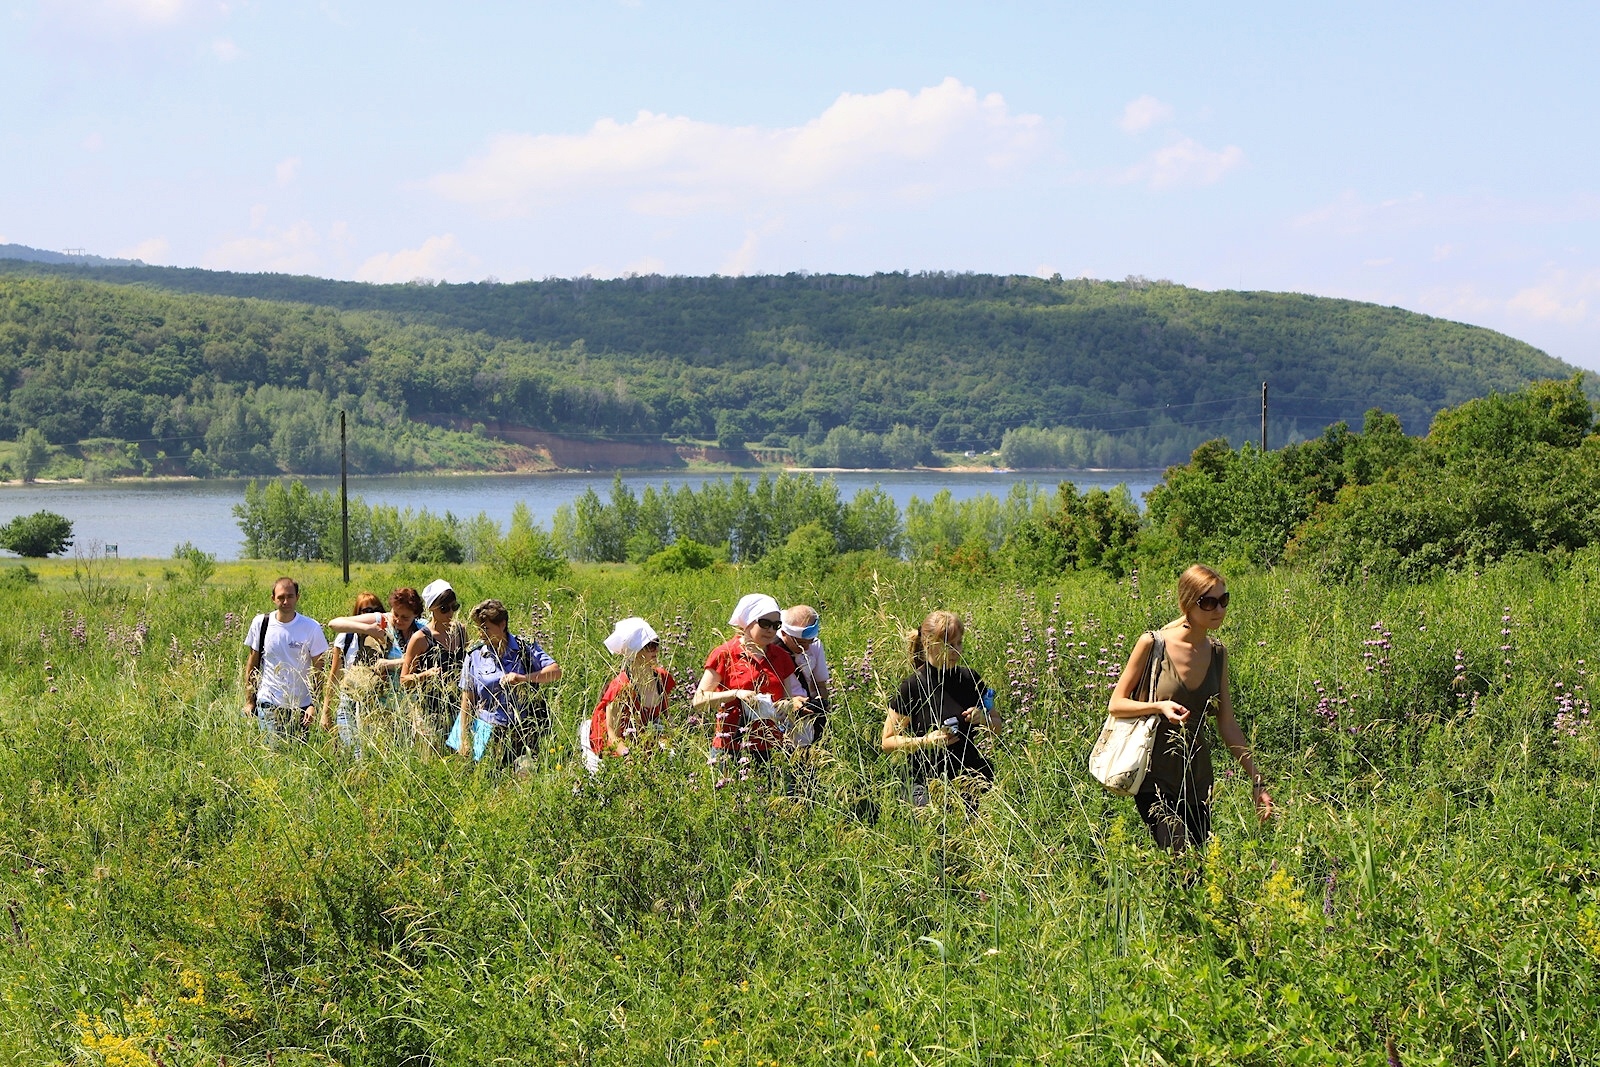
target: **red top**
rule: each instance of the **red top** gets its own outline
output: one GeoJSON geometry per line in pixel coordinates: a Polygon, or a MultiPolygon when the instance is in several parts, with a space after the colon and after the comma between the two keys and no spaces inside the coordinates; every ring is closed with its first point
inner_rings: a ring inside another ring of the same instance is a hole
{"type": "Polygon", "coordinates": [[[594,711],[590,729],[590,746],[596,754],[605,755],[609,743],[606,725],[607,709],[614,701],[618,705],[618,730],[626,739],[626,731],[659,720],[667,707],[667,696],[675,686],[675,681],[671,674],[660,666],[654,666],[661,688],[658,701],[650,705],[641,705],[637,690],[631,689],[627,672],[622,670],[608,685],[594,711]]]}
{"type": "MultiPolygon", "coordinates": [[[[704,666],[718,676],[725,690],[757,690],[776,701],[788,697],[783,680],[794,673],[794,661],[779,641],[767,646],[764,655],[747,653],[742,646],[742,637],[736,637],[712,650],[704,666]]],[[[783,736],[776,724],[770,720],[753,721],[745,730],[743,704],[737,700],[728,700],[717,709],[713,747],[720,750],[766,751],[782,744],[783,736]]]]}

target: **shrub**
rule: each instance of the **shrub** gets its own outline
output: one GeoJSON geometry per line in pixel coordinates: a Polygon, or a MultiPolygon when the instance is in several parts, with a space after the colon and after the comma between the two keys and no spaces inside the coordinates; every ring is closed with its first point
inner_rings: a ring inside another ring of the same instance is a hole
{"type": "Polygon", "coordinates": [[[216,569],[216,556],[200,549],[191,542],[186,541],[174,548],[173,558],[185,563],[187,570],[187,581],[196,586],[202,585],[212,576],[216,569]]]}
{"type": "Polygon", "coordinates": [[[29,515],[16,517],[0,529],[0,546],[21,556],[37,558],[63,554],[73,542],[73,530],[71,520],[45,509],[29,515]]]}
{"type": "Polygon", "coordinates": [[[689,539],[682,539],[647,559],[644,564],[644,571],[651,575],[674,574],[704,570],[714,565],[722,555],[718,550],[689,539]]]}
{"type": "Polygon", "coordinates": [[[38,574],[25,565],[21,564],[0,569],[0,588],[11,590],[15,590],[37,585],[39,579],[38,574]]]}
{"type": "Polygon", "coordinates": [[[435,529],[422,534],[407,544],[396,556],[397,561],[430,564],[459,564],[465,561],[466,551],[460,540],[446,529],[435,529]]]}

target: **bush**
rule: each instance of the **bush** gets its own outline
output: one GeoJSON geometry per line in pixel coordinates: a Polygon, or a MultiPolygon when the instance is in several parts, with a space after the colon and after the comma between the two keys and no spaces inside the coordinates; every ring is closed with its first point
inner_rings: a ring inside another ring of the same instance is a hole
{"type": "Polygon", "coordinates": [[[825,574],[838,549],[834,536],[819,522],[813,521],[798,528],[790,534],[783,545],[769,553],[761,560],[759,567],[763,573],[779,578],[787,576],[817,580],[825,574]]]}
{"type": "Polygon", "coordinates": [[[1067,571],[1100,568],[1119,578],[1130,568],[1141,525],[1138,510],[1124,487],[1112,492],[1094,487],[1080,497],[1071,481],[1059,484],[1055,509],[1045,517],[1031,518],[1014,527],[1005,541],[1004,553],[1019,572],[1032,578],[1047,578],[1067,571]]]}
{"type": "Polygon", "coordinates": [[[174,548],[173,559],[184,562],[187,569],[187,580],[194,586],[202,585],[214,574],[216,567],[216,556],[200,549],[191,542],[186,541],[174,548]]]}
{"type": "Polygon", "coordinates": [[[502,542],[493,563],[495,569],[511,577],[521,579],[531,578],[547,581],[553,581],[564,577],[570,569],[568,559],[553,536],[541,527],[520,527],[515,524],[502,542]]]}
{"type": "Polygon", "coordinates": [[[419,536],[406,545],[396,556],[397,561],[428,564],[459,564],[465,561],[466,551],[460,540],[445,529],[435,529],[419,536]]]}
{"type": "Polygon", "coordinates": [[[25,565],[20,564],[0,569],[0,589],[15,590],[37,585],[39,579],[38,574],[25,565]]]}
{"type": "Polygon", "coordinates": [[[718,562],[722,552],[689,539],[682,539],[647,559],[643,566],[645,573],[653,575],[668,574],[677,574],[708,569],[718,562]]]}
{"type": "Polygon", "coordinates": [[[0,529],[0,546],[21,556],[37,558],[63,554],[73,541],[72,523],[65,517],[49,511],[42,510],[29,515],[16,517],[0,529]]]}

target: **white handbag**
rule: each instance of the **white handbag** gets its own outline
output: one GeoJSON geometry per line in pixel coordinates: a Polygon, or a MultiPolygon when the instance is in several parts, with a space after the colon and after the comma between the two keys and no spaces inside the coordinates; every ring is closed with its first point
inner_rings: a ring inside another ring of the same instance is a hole
{"type": "MultiPolygon", "coordinates": [[[[1139,791],[1152,759],[1160,715],[1152,713],[1141,717],[1108,717],[1090,754],[1088,764],[1091,775],[1109,791],[1122,796],[1133,796],[1139,791]]],[[[1164,654],[1164,641],[1159,634],[1152,631],[1148,662],[1144,678],[1133,694],[1135,699],[1151,700],[1157,683],[1164,654]]]]}

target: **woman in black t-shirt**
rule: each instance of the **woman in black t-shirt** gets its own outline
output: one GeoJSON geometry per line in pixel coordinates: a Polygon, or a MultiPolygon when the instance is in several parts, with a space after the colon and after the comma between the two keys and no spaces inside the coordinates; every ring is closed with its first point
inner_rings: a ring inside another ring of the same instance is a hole
{"type": "Polygon", "coordinates": [[[973,731],[980,727],[998,735],[1003,726],[1000,715],[994,710],[993,692],[973,669],[958,665],[965,628],[960,617],[949,611],[933,611],[908,638],[913,671],[903,682],[890,702],[880,741],[884,752],[907,752],[913,788],[912,801],[918,807],[927,804],[926,782],[930,777],[953,778],[967,775],[992,783],[994,767],[974,742],[973,731]]]}

